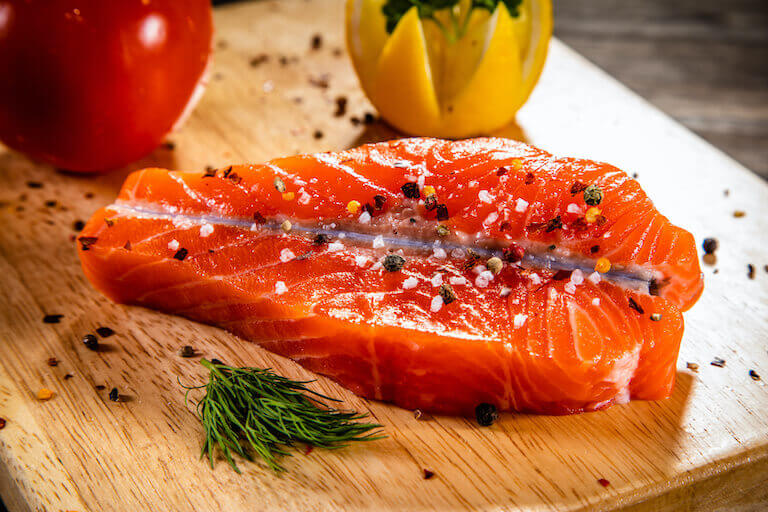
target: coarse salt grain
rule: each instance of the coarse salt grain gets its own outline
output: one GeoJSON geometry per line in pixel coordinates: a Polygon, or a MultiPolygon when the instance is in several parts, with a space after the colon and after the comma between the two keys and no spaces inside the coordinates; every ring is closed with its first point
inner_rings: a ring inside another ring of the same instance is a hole
{"type": "Polygon", "coordinates": [[[433,248],[433,256],[436,258],[441,259],[445,259],[447,258],[447,254],[445,250],[441,248],[437,247],[439,248],[433,248]]]}
{"type": "Polygon", "coordinates": [[[570,282],[569,282],[564,285],[564,290],[568,293],[573,294],[576,292],[576,288],[574,284],[570,282]]]}
{"type": "Polygon", "coordinates": [[[371,215],[366,211],[365,211],[359,216],[358,221],[363,224],[369,224],[371,220],[371,215]]]}
{"type": "Polygon", "coordinates": [[[512,291],[512,289],[508,287],[504,287],[500,292],[500,296],[502,297],[506,297],[510,295],[512,291]]]}
{"type": "Polygon", "coordinates": [[[432,312],[437,312],[442,308],[444,303],[443,298],[439,295],[435,296],[434,296],[431,302],[430,308],[432,312]]]}
{"type": "Polygon", "coordinates": [[[532,273],[528,276],[530,280],[533,285],[537,285],[541,284],[541,280],[540,276],[536,273],[532,273]]]}
{"type": "Polygon", "coordinates": [[[209,224],[206,223],[201,226],[200,231],[200,236],[202,237],[206,237],[213,233],[214,229],[213,225],[209,224]]]}
{"type": "Polygon", "coordinates": [[[493,196],[486,190],[480,190],[478,193],[478,199],[483,202],[489,204],[493,203],[493,196]]]}
{"type": "Polygon", "coordinates": [[[487,268],[483,265],[476,265],[472,270],[474,273],[478,275],[487,270],[487,268]]]}
{"type": "Polygon", "coordinates": [[[285,248],[281,250],[280,257],[280,261],[284,263],[285,263],[294,259],[295,255],[290,249],[286,248],[285,248]]]}
{"type": "Polygon", "coordinates": [[[433,287],[438,287],[443,284],[443,281],[442,274],[435,274],[430,280],[431,283],[433,287]]]}
{"type": "Polygon", "coordinates": [[[357,266],[361,268],[365,266],[368,262],[369,261],[368,257],[362,255],[359,255],[355,256],[355,262],[357,266]]]}
{"type": "Polygon", "coordinates": [[[178,250],[180,246],[179,242],[175,239],[172,239],[167,245],[169,250],[174,251],[178,250]]]}
{"type": "Polygon", "coordinates": [[[311,196],[302,189],[299,192],[298,204],[304,205],[308,204],[310,202],[311,196]]]}
{"type": "Polygon", "coordinates": [[[383,236],[379,235],[374,238],[374,239],[372,244],[374,249],[375,248],[382,248],[385,246],[383,236]]]}
{"type": "Polygon", "coordinates": [[[513,322],[514,328],[519,328],[523,326],[527,320],[528,319],[528,315],[524,314],[516,314],[513,319],[513,322]]]}
{"type": "Polygon", "coordinates": [[[491,212],[486,218],[483,223],[485,225],[489,225],[497,221],[499,216],[498,217],[498,213],[494,212],[491,212]]]}
{"type": "Polygon", "coordinates": [[[466,285],[467,281],[463,276],[453,276],[449,278],[449,283],[454,286],[459,285],[466,285]]]}
{"type": "Polygon", "coordinates": [[[601,281],[601,277],[599,273],[597,272],[593,272],[588,276],[588,280],[595,284],[597,284],[601,281]]]}
{"type": "Polygon", "coordinates": [[[569,203],[566,209],[567,213],[578,214],[582,213],[581,209],[578,205],[574,203],[569,203]]]}
{"type": "Polygon", "coordinates": [[[344,245],[340,242],[333,242],[329,244],[327,248],[329,252],[336,252],[340,251],[344,249],[344,245]]]}
{"type": "Polygon", "coordinates": [[[275,284],[275,294],[277,295],[281,295],[289,290],[283,281],[277,281],[275,284]]]}
{"type": "Polygon", "coordinates": [[[529,203],[523,199],[521,198],[516,199],[515,210],[517,212],[525,212],[528,207],[529,203]]]}
{"type": "Polygon", "coordinates": [[[418,279],[414,277],[409,277],[403,281],[402,286],[403,289],[411,289],[415,288],[418,284],[418,279]]]}
{"type": "Polygon", "coordinates": [[[574,284],[574,285],[578,285],[582,284],[584,280],[584,276],[583,272],[579,269],[575,269],[571,274],[570,278],[570,282],[574,284]]]}
{"type": "Polygon", "coordinates": [[[600,306],[600,298],[594,298],[591,303],[592,303],[593,306],[600,306]]]}
{"type": "Polygon", "coordinates": [[[477,187],[478,185],[478,181],[472,181],[468,183],[468,187],[473,188],[477,187]]]}
{"type": "Polygon", "coordinates": [[[461,259],[465,257],[465,251],[459,248],[458,248],[451,250],[451,255],[452,257],[457,259],[461,259]]]}

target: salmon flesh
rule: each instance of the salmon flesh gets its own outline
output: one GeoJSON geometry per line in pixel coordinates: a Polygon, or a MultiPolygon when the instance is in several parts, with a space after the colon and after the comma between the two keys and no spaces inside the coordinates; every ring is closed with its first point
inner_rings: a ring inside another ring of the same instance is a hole
{"type": "Polygon", "coordinates": [[[573,158],[560,158],[519,142],[496,138],[457,141],[415,138],[363,146],[348,151],[287,157],[260,164],[192,172],[148,168],[129,175],[114,203],[96,212],[79,237],[78,249],[85,274],[95,287],[116,302],[146,306],[221,327],[333,379],[361,396],[437,413],[471,414],[479,403],[492,403],[501,410],[562,414],[600,409],[632,399],[656,400],[668,397],[673,387],[685,312],[704,289],[694,238],[660,214],[635,180],[611,165],[573,158]]]}

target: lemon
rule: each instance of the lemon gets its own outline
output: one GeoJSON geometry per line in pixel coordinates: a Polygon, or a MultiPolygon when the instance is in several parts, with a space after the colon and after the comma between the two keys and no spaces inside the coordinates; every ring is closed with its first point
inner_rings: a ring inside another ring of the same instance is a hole
{"type": "Polygon", "coordinates": [[[501,1],[492,13],[486,9],[471,8],[471,0],[461,0],[455,7],[436,11],[433,16],[422,19],[414,6],[401,17],[391,34],[386,31],[386,18],[381,9],[388,0],[348,0],[346,14],[347,45],[362,88],[384,119],[400,130],[415,135],[456,138],[488,133],[508,124],[528,98],[540,75],[545,61],[552,30],[552,0],[522,0],[514,16],[501,1]]]}

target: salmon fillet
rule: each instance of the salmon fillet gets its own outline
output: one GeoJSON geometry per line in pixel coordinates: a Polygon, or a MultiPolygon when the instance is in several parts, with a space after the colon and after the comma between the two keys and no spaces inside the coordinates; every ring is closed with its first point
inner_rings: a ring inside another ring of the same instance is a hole
{"type": "Polygon", "coordinates": [[[657,400],[670,396],[684,321],[680,312],[690,308],[704,289],[693,235],[673,225],[656,210],[637,182],[610,164],[556,156],[510,139],[487,138],[455,142],[417,138],[363,146],[349,151],[295,156],[263,163],[196,172],[172,172],[154,167],[130,174],[115,202],[95,213],[80,235],[78,248],[84,272],[95,287],[116,302],[141,305],[217,325],[333,379],[362,396],[438,413],[471,414],[479,403],[492,403],[502,410],[557,414],[596,410],[631,399],[657,400]],[[596,211],[585,203],[584,187],[595,184],[603,193],[596,211]],[[609,272],[593,271],[598,257],[611,262],[609,272]]]}

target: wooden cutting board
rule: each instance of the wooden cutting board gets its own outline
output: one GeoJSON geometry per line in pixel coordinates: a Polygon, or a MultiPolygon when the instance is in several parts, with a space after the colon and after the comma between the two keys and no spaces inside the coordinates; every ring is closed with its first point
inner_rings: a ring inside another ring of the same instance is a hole
{"type": "Polygon", "coordinates": [[[111,201],[128,171],[147,165],[194,169],[236,162],[255,162],[291,153],[340,149],[397,135],[381,123],[355,124],[371,108],[359,89],[343,46],[342,2],[328,0],[283,0],[228,7],[215,12],[218,31],[214,71],[206,95],[183,129],[171,137],[176,149],[162,148],[129,169],[94,178],[64,175],[12,152],[0,151],[0,415],[8,424],[0,433],[0,492],[11,512],[31,510],[400,510],[615,510],[762,509],[768,506],[768,388],[748,375],[750,368],[768,378],[768,253],[768,185],[664,116],[555,40],[542,80],[515,125],[501,131],[558,154],[607,160],[637,175],[662,212],[701,238],[715,235],[720,241],[717,266],[705,266],[706,290],[698,305],[689,313],[675,390],[670,400],[615,406],[605,412],[559,417],[504,414],[494,427],[480,429],[471,421],[447,417],[417,422],[409,411],[362,399],[321,377],[316,386],[351,407],[368,411],[387,428],[388,439],[334,452],[317,450],[285,460],[291,472],[280,478],[258,465],[243,463],[241,476],[220,461],[213,470],[198,459],[202,431],[177,382],[198,383],[204,374],[196,361],[177,356],[180,345],[191,344],[203,355],[239,364],[271,366],[289,377],[313,377],[297,365],[219,330],[143,309],[112,304],[88,286],[74,252],[73,223],[111,201]],[[109,349],[98,353],[84,349],[80,339],[100,325],[112,327],[117,333],[103,341],[109,349]],[[113,404],[106,395],[113,386],[131,400],[113,404]],[[348,98],[348,113],[335,118],[336,97],[348,98]],[[53,389],[55,396],[45,403],[34,399],[39,388],[53,389]],[[59,324],[43,324],[44,314],[64,314],[59,324]],[[310,49],[310,38],[320,32],[322,48],[310,49]],[[727,360],[723,369],[708,364],[715,356],[727,360]],[[698,373],[686,369],[687,361],[699,363],[698,373]],[[747,263],[755,265],[754,279],[747,278],[747,263]],[[424,468],[436,472],[430,481],[422,478],[424,468]],[[269,58],[258,65],[250,62],[262,54],[269,58]],[[42,188],[28,188],[28,181],[42,182],[42,188]],[[54,367],[45,362],[53,356],[60,362],[54,367]]]}

